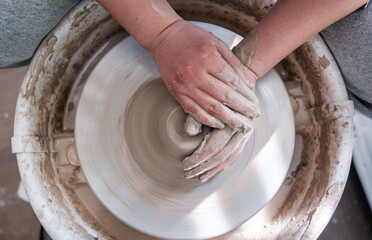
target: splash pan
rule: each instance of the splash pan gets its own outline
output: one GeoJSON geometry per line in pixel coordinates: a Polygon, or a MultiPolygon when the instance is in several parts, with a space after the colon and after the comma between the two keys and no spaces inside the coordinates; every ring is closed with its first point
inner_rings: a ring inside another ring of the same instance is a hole
{"type": "MultiPolygon", "coordinates": [[[[241,156],[226,172],[221,173],[204,186],[194,181],[185,182],[180,175],[180,160],[191,152],[203,135],[191,139],[185,137],[179,126],[185,116],[180,108],[166,93],[153,62],[131,39],[128,34],[96,1],[84,0],[71,10],[41,44],[30,64],[19,93],[15,117],[12,150],[16,155],[21,178],[33,209],[40,222],[53,239],[128,239],[151,240],[160,239],[142,232],[167,238],[192,238],[214,236],[240,226],[212,240],[279,239],[316,239],[329,221],[341,196],[350,167],[353,135],[353,105],[348,99],[342,76],[331,53],[319,35],[313,37],[280,62],[269,75],[258,81],[257,87],[263,113],[262,122],[241,156]],[[287,96],[283,92],[283,83],[293,106],[295,129],[295,143],[292,159],[286,175],[287,158],[280,154],[287,153],[289,131],[280,126],[291,121],[281,117],[291,117],[286,112],[287,96]],[[78,138],[89,129],[90,142],[96,143],[93,148],[78,138]],[[276,155],[265,150],[281,144],[285,147],[279,149],[276,155]],[[77,111],[86,112],[90,105],[92,111],[77,117],[77,111]],[[104,68],[104,76],[96,75],[99,68],[104,68]],[[105,157],[98,160],[93,151],[105,157]],[[280,184],[280,188],[271,200],[272,195],[280,184]],[[81,154],[93,154],[90,159],[81,154]],[[98,115],[102,108],[108,111],[98,115]],[[90,104],[83,104],[88,99],[92,100],[90,104]],[[97,92],[97,84],[103,87],[97,92]],[[160,102],[168,104],[160,107],[160,102]],[[168,196],[160,201],[160,196],[168,196]],[[105,104],[114,108],[106,108],[105,104]]],[[[170,4],[184,19],[214,24],[223,28],[213,27],[213,32],[231,46],[240,40],[226,30],[226,28],[244,37],[263,18],[274,1],[247,0],[169,0],[170,4]]]]}

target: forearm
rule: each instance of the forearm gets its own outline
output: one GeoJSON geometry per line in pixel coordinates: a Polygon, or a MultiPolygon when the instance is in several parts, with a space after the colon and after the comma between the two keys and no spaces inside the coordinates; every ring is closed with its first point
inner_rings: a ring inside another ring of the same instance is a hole
{"type": "Polygon", "coordinates": [[[181,19],[172,8],[166,0],[97,0],[139,43],[143,47],[148,51],[151,51],[156,43],[155,39],[163,30],[174,22],[181,19]]]}
{"type": "Polygon", "coordinates": [[[248,58],[243,58],[244,64],[259,77],[263,76],[269,70],[282,59],[311,37],[336,21],[349,14],[367,2],[367,0],[279,0],[269,12],[268,14],[245,39],[244,42],[240,43],[238,48],[234,50],[238,55],[238,58],[242,58],[242,54],[248,54],[248,58]]]}

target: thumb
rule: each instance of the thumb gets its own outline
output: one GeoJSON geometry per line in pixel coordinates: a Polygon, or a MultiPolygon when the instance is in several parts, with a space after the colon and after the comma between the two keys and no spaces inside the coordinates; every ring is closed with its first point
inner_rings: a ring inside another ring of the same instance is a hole
{"type": "Polygon", "coordinates": [[[202,129],[201,130],[202,125],[199,121],[195,120],[191,115],[188,115],[186,118],[185,125],[184,123],[184,128],[186,132],[189,136],[194,136],[199,133],[200,133],[202,129]]]}

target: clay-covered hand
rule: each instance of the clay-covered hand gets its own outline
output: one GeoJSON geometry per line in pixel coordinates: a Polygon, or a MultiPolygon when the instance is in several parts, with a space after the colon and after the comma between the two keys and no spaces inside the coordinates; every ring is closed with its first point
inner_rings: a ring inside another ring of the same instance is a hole
{"type": "Polygon", "coordinates": [[[227,169],[230,164],[236,159],[253,132],[253,129],[247,133],[236,132],[232,128],[227,127],[223,129],[215,129],[206,135],[202,143],[192,155],[183,160],[184,176],[187,179],[198,177],[203,182],[208,180],[222,170],[227,169]]]}
{"type": "MultiPolygon", "coordinates": [[[[155,40],[154,48],[149,51],[154,58],[165,83],[173,97],[179,102],[186,112],[190,114],[194,119],[193,123],[201,123],[210,127],[222,129],[226,125],[236,131],[246,133],[252,128],[251,123],[251,119],[257,117],[259,113],[258,99],[254,93],[254,88],[255,84],[254,77],[249,77],[249,72],[232,53],[226,44],[210,33],[193,24],[183,20],[180,20],[175,22],[162,31],[155,40]]],[[[189,133],[197,131],[196,127],[187,127],[192,125],[185,125],[189,133]]]]}

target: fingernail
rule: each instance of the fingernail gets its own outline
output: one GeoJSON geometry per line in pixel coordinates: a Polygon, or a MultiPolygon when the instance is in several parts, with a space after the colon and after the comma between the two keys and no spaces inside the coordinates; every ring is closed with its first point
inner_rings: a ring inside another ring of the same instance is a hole
{"type": "Polygon", "coordinates": [[[209,180],[210,175],[209,171],[203,174],[199,177],[199,180],[204,183],[205,182],[209,180]]]}
{"type": "MultiPolygon", "coordinates": [[[[188,171],[193,168],[195,164],[194,165],[191,161],[191,164],[189,160],[188,162],[184,163],[183,164],[183,169],[184,171],[188,171]]],[[[189,157],[186,157],[184,161],[188,160],[189,157]]]]}
{"type": "Polygon", "coordinates": [[[189,125],[185,125],[185,129],[186,133],[190,136],[194,136],[201,132],[202,130],[201,131],[201,126],[197,126],[190,124],[189,125]]]}
{"type": "Polygon", "coordinates": [[[189,172],[190,171],[185,171],[183,172],[183,176],[186,180],[187,179],[193,178],[192,177],[189,172]]]}
{"type": "Polygon", "coordinates": [[[241,132],[245,134],[251,131],[252,129],[250,126],[242,124],[242,125],[237,128],[238,129],[233,129],[236,130],[237,132],[241,132]]]}
{"type": "Polygon", "coordinates": [[[190,115],[188,115],[185,122],[184,127],[184,128],[186,132],[189,136],[194,136],[201,132],[202,130],[202,124],[196,120],[195,119],[195,118],[190,115]]]}

